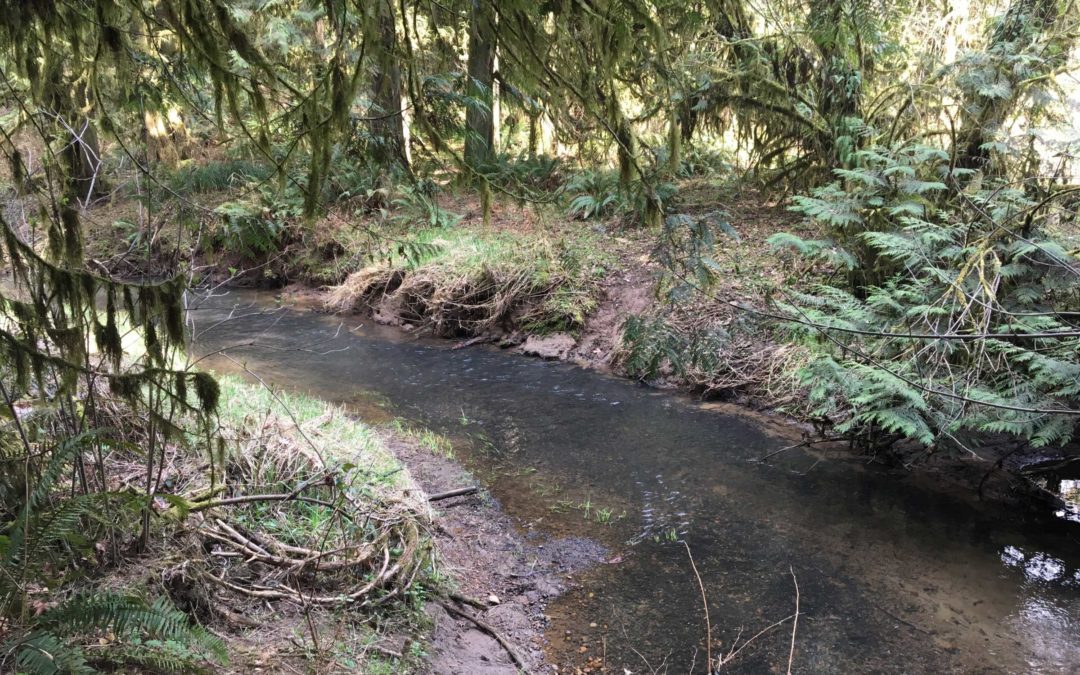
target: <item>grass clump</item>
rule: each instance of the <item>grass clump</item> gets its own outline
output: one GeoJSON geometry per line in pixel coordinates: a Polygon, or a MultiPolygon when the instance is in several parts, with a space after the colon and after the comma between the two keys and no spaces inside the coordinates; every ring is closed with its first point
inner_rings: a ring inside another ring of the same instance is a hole
{"type": "Polygon", "coordinates": [[[393,431],[396,436],[413,440],[421,447],[436,455],[450,458],[454,458],[454,450],[452,441],[447,437],[443,435],[422,427],[418,427],[401,418],[394,418],[388,425],[393,431]]]}
{"type": "Polygon", "coordinates": [[[194,193],[204,194],[224,191],[244,186],[249,183],[265,181],[273,175],[274,170],[270,165],[242,159],[227,159],[220,161],[214,161],[203,163],[189,163],[176,170],[168,179],[169,188],[183,195],[194,193]]]}
{"type": "Polygon", "coordinates": [[[468,337],[491,331],[521,329],[536,333],[577,330],[596,307],[601,280],[615,259],[603,250],[599,233],[577,233],[573,240],[549,235],[496,232],[463,227],[450,229],[434,228],[411,232],[398,241],[393,248],[373,257],[381,261],[351,274],[341,285],[332,288],[326,305],[335,312],[377,308],[407,322],[423,324],[441,337],[468,337]]]}

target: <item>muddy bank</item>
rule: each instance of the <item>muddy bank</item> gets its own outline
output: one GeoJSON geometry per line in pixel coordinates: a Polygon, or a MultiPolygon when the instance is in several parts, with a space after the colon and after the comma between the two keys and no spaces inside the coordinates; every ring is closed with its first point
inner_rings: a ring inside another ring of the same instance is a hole
{"type": "MultiPolygon", "coordinates": [[[[524,537],[517,525],[485,491],[433,502],[437,569],[448,576],[453,598],[463,597],[480,601],[476,604],[449,601],[454,606],[476,617],[508,641],[530,674],[556,672],[544,659],[544,632],[550,622],[545,614],[548,603],[569,587],[575,574],[603,559],[606,551],[593,541],[579,538],[524,537]]],[[[447,609],[445,602],[428,602],[424,610],[433,624],[424,649],[427,655],[422,666],[423,672],[444,675],[500,674],[513,675],[520,672],[508,650],[494,637],[475,623],[447,609]]],[[[390,435],[386,439],[387,445],[408,468],[413,477],[428,495],[438,494],[464,486],[477,485],[476,480],[455,461],[390,435]]]]}

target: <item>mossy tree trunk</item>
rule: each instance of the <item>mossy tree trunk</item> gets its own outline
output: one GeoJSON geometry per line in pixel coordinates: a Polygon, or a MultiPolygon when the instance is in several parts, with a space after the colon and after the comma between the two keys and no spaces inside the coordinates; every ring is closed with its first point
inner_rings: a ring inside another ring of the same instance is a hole
{"type": "Polygon", "coordinates": [[[368,124],[373,141],[372,156],[382,169],[410,171],[405,128],[405,120],[402,111],[402,79],[396,29],[396,21],[393,0],[378,0],[374,3],[373,14],[370,18],[371,43],[375,45],[375,65],[372,85],[374,106],[368,124]]]}
{"type": "Polygon", "coordinates": [[[490,163],[494,156],[495,149],[494,122],[493,113],[495,109],[493,87],[496,50],[495,14],[492,0],[471,0],[470,13],[467,94],[476,101],[468,107],[466,113],[466,133],[464,159],[469,168],[478,169],[490,163]]]}
{"type": "Polygon", "coordinates": [[[55,116],[56,133],[62,144],[59,155],[63,165],[67,193],[81,204],[87,204],[108,195],[108,188],[102,170],[101,147],[97,130],[93,118],[94,107],[85,83],[81,81],[73,88],[64,82],[64,66],[59,62],[54,65],[48,82],[45,100],[47,106],[55,116]]]}

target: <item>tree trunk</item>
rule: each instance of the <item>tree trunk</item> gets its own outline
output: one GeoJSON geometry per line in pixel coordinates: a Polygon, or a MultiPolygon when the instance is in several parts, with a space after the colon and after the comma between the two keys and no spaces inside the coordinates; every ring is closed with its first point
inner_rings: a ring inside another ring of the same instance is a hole
{"type": "Polygon", "coordinates": [[[56,111],[64,120],[66,125],[65,132],[69,142],[65,145],[62,156],[66,165],[69,190],[76,200],[84,205],[109,193],[102,171],[102,165],[100,143],[92,117],[93,106],[89,100],[85,84],[79,83],[70,97],[58,93],[54,100],[56,111]]]}
{"type": "MultiPolygon", "coordinates": [[[[1006,97],[982,95],[976,87],[970,91],[961,108],[962,122],[954,147],[957,165],[967,169],[993,170],[990,151],[985,145],[994,139],[1012,113],[1021,97],[1017,87],[1019,78],[1011,67],[1001,67],[998,76],[1007,79],[1012,93],[1006,97]]],[[[1058,0],[1014,0],[988,40],[986,53],[999,54],[1011,45],[1017,45],[1009,51],[1014,56],[1029,50],[1059,19],[1058,0]]],[[[1048,59],[1037,68],[1047,72],[1055,65],[1048,59]]],[[[1068,47],[1062,53],[1068,53],[1068,47]]]]}
{"type": "Polygon", "coordinates": [[[534,159],[538,156],[539,138],[539,118],[540,114],[538,108],[530,108],[528,115],[529,122],[528,133],[528,154],[530,159],[534,159]]]}
{"type": "Polygon", "coordinates": [[[493,114],[494,108],[493,81],[496,49],[495,40],[493,0],[471,0],[470,15],[467,94],[476,101],[466,109],[465,163],[476,170],[491,162],[494,155],[494,131],[493,114]]]}
{"type": "Polygon", "coordinates": [[[680,168],[682,159],[682,143],[683,139],[680,121],[680,112],[678,106],[674,106],[669,113],[668,144],[668,169],[671,174],[677,174],[680,168]]]}
{"type": "Polygon", "coordinates": [[[376,0],[370,33],[375,38],[371,41],[375,46],[375,71],[372,84],[374,107],[370,114],[369,130],[373,139],[372,156],[382,169],[399,169],[409,173],[410,167],[402,106],[402,83],[397,44],[396,24],[393,0],[376,0]]]}

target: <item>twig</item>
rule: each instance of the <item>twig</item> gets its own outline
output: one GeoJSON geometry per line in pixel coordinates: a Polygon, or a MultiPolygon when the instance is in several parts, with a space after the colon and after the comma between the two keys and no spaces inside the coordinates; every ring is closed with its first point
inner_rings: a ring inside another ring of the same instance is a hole
{"type": "Polygon", "coordinates": [[[481,610],[485,610],[489,608],[488,604],[480,600],[457,593],[452,592],[447,594],[447,597],[454,601],[464,605],[469,605],[481,610]]]}
{"type": "Polygon", "coordinates": [[[498,339],[494,336],[477,336],[458,343],[451,347],[451,350],[457,350],[479,344],[484,344],[494,342],[498,339]]]}
{"type": "Polygon", "coordinates": [[[192,504],[188,510],[189,514],[220,507],[238,504],[265,501],[296,501],[316,504],[332,508],[336,505],[324,500],[301,496],[291,493],[281,493],[277,494],[266,494],[248,495],[192,504]]]}
{"type": "Polygon", "coordinates": [[[385,656],[398,659],[403,659],[403,653],[375,644],[367,645],[367,648],[376,651],[385,656]]]}
{"type": "Polygon", "coordinates": [[[825,438],[819,439],[806,440],[799,443],[783,447],[760,457],[759,457],[757,461],[763,462],[773,457],[786,451],[799,448],[822,443],[836,442],[840,439],[832,438],[825,438]]]}
{"type": "Polygon", "coordinates": [[[469,486],[435,494],[428,497],[428,502],[433,502],[447,499],[455,497],[473,494],[479,491],[479,486],[469,486]]]}
{"type": "Polygon", "coordinates": [[[523,671],[528,672],[525,664],[521,656],[517,653],[512,644],[493,627],[465,611],[443,601],[437,601],[439,605],[451,613],[459,616],[470,621],[482,630],[490,635],[507,651],[515,665],[523,671]]]}
{"type": "Polygon", "coordinates": [[[706,653],[708,668],[712,670],[712,660],[711,653],[712,635],[708,604],[706,591],[700,575],[692,556],[691,550],[687,542],[683,539],[683,543],[687,551],[693,571],[697,580],[702,597],[706,628],[706,653]]]}
{"type": "MultiPolygon", "coordinates": [[[[731,662],[737,655],[760,637],[769,631],[778,627],[793,617],[788,616],[760,630],[752,637],[744,641],[742,645],[738,645],[738,637],[733,644],[732,648],[727,655],[721,655],[720,660],[721,665],[731,662]]],[[[740,628],[740,636],[742,630],[740,628]]]]}
{"type": "Polygon", "coordinates": [[[791,642],[789,654],[789,659],[787,669],[787,675],[791,675],[792,671],[792,667],[795,650],[795,643],[798,620],[800,612],[800,592],[795,573],[794,575],[793,567],[789,566],[795,589],[795,610],[791,638],[791,642]]]}

